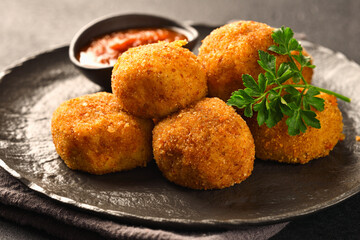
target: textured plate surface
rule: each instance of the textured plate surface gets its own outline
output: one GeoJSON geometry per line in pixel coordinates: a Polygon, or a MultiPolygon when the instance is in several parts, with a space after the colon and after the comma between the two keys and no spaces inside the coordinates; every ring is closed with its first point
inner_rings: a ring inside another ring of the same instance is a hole
{"type": "MultiPolygon", "coordinates": [[[[95,176],[68,169],[56,153],[51,139],[50,122],[52,113],[61,102],[71,98],[102,90],[97,86],[90,82],[73,67],[68,59],[68,47],[55,49],[26,60],[3,73],[0,82],[0,165],[31,188],[59,201],[90,210],[138,223],[173,227],[204,228],[231,228],[243,225],[263,224],[283,221],[311,213],[335,204],[360,191],[360,143],[355,141],[355,136],[359,135],[360,119],[360,66],[346,59],[343,55],[313,44],[305,42],[303,44],[315,59],[316,68],[313,83],[319,86],[329,88],[352,98],[352,104],[339,103],[344,119],[346,139],[338,144],[328,157],[315,160],[305,165],[287,165],[256,160],[254,171],[250,178],[244,182],[233,187],[221,190],[205,191],[198,191],[182,188],[168,182],[161,174],[153,162],[147,167],[125,172],[100,176],[95,176]]],[[[206,33],[212,29],[201,28],[200,32],[206,33]]]]}

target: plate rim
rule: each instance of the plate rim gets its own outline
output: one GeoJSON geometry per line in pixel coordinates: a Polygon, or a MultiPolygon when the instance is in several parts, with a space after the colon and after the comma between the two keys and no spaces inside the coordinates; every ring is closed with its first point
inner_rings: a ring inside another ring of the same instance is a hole
{"type": "MultiPolygon", "coordinates": [[[[70,198],[66,197],[50,192],[42,187],[32,182],[25,177],[20,175],[17,171],[8,166],[5,159],[0,158],[0,166],[7,172],[15,178],[31,189],[47,197],[55,200],[63,204],[66,204],[95,213],[101,214],[107,217],[113,217],[131,222],[145,224],[149,226],[159,226],[167,228],[174,229],[185,227],[188,229],[207,229],[211,228],[222,229],[231,229],[249,226],[257,226],[280,223],[303,217],[326,209],[342,202],[360,192],[360,184],[343,194],[337,196],[329,200],[305,209],[289,212],[277,215],[273,215],[266,217],[262,217],[249,220],[240,219],[220,220],[213,219],[199,220],[191,220],[184,218],[169,218],[145,216],[140,216],[119,211],[109,210],[103,209],[96,206],[78,202],[70,198]]],[[[47,54],[53,54],[54,52],[63,51],[68,52],[69,45],[61,45],[23,58],[10,65],[0,72],[0,87],[3,82],[3,79],[17,69],[27,62],[47,54]]],[[[330,54],[340,54],[350,63],[352,63],[360,67],[355,61],[349,59],[343,54],[332,50],[318,44],[303,40],[306,44],[310,44],[322,51],[332,52],[330,54]]]]}

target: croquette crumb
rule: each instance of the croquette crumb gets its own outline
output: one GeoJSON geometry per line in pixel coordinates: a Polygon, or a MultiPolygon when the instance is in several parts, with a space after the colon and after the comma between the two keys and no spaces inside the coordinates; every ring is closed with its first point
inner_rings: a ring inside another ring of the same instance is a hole
{"type": "Polygon", "coordinates": [[[99,93],[87,95],[69,100],[63,103],[57,108],[53,114],[51,125],[53,140],[56,150],[67,166],[72,169],[84,171],[95,174],[102,174],[124,170],[132,169],[138,166],[144,166],[152,159],[151,136],[153,124],[151,120],[141,119],[130,115],[120,110],[120,107],[114,95],[109,93],[100,92],[99,93]]]}
{"type": "Polygon", "coordinates": [[[155,160],[163,174],[167,179],[179,185],[195,189],[219,189],[231,186],[244,180],[250,176],[253,168],[255,151],[254,142],[250,131],[244,120],[234,110],[234,109],[218,98],[206,98],[192,106],[168,117],[157,124],[153,131],[153,151],[155,160]]]}
{"type": "Polygon", "coordinates": [[[183,41],[175,41],[170,43],[162,42],[132,48],[122,54],[119,58],[113,69],[112,76],[112,89],[123,109],[133,115],[144,118],[162,118],[191,104],[205,97],[207,93],[206,73],[205,70],[197,59],[196,55],[181,46],[187,42],[183,41]]]}
{"type": "Polygon", "coordinates": [[[290,136],[287,131],[286,118],[285,116],[278,124],[271,128],[268,128],[265,124],[259,127],[255,117],[251,118],[245,118],[252,133],[254,138],[257,158],[265,160],[272,160],[289,163],[299,163],[304,164],[313,159],[326,156],[328,155],[342,137],[343,125],[341,113],[337,105],[336,97],[322,92],[318,97],[323,98],[325,102],[324,110],[320,112],[314,109],[317,115],[317,119],[320,121],[321,127],[320,129],[309,127],[305,132],[295,136],[290,136]]]}
{"type": "Polygon", "coordinates": [[[345,134],[341,133],[339,139],[339,141],[344,141],[346,137],[345,134]]]}
{"type": "MultiPolygon", "coordinates": [[[[258,65],[258,50],[267,51],[270,46],[274,44],[271,35],[274,29],[266,24],[253,21],[238,21],[223,26],[214,30],[203,41],[199,49],[198,59],[203,65],[207,72],[208,89],[210,97],[218,97],[227,102],[233,91],[244,88],[242,77],[243,74],[250,74],[256,81],[259,74],[265,71],[258,65]]],[[[310,84],[313,72],[312,68],[304,68],[302,73],[306,81],[310,84]]],[[[277,67],[279,67],[281,63],[289,61],[288,57],[284,55],[279,55],[275,54],[277,67]]],[[[294,83],[290,78],[285,84],[294,83]]],[[[303,54],[308,57],[308,54],[304,49],[303,54]]]]}

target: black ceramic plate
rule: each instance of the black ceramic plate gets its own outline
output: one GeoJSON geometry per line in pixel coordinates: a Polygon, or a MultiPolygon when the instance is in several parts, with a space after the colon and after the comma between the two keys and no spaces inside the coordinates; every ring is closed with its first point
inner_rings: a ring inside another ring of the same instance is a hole
{"type": "MultiPolygon", "coordinates": [[[[352,98],[352,104],[340,102],[339,105],[343,113],[346,139],[338,144],[328,157],[315,160],[305,165],[288,165],[256,160],[253,174],[245,182],[223,190],[201,191],[191,190],[177,186],[167,181],[161,174],[153,162],[147,167],[120,173],[96,176],[68,169],[56,153],[52,141],[50,130],[50,122],[52,113],[61,102],[71,98],[102,90],[97,86],[90,82],[75,69],[68,59],[68,47],[63,47],[40,54],[17,65],[4,73],[0,81],[0,165],[31,188],[59,201],[75,206],[140,224],[149,224],[173,227],[202,228],[231,228],[247,225],[271,223],[287,220],[323,209],[339,202],[360,191],[360,143],[355,141],[355,135],[359,135],[360,119],[360,66],[346,59],[343,55],[310,43],[302,43],[313,56],[317,67],[313,82],[319,86],[335,90],[352,98]]],[[[205,32],[210,30],[202,27],[205,32]]]]}

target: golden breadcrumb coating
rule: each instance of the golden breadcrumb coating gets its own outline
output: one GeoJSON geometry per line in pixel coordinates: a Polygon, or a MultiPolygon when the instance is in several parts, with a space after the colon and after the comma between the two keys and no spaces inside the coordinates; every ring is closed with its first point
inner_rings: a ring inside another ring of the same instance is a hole
{"type": "Polygon", "coordinates": [[[136,116],[146,118],[161,118],[187,106],[205,97],[207,93],[206,73],[194,54],[187,49],[183,48],[182,45],[186,44],[186,41],[176,41],[171,43],[161,42],[142,46],[130,49],[121,55],[118,60],[113,69],[112,78],[112,88],[113,92],[118,98],[120,103],[124,110],[136,116]]]}
{"type": "MultiPolygon", "coordinates": [[[[258,64],[258,50],[266,51],[276,56],[277,68],[282,63],[290,60],[287,56],[276,54],[267,50],[270,46],[274,44],[271,34],[274,29],[263,23],[251,21],[237,21],[239,22],[230,23],[212,31],[203,41],[199,51],[198,58],[205,68],[207,72],[207,76],[209,96],[218,97],[225,101],[229,99],[233,91],[244,88],[242,78],[242,74],[250,74],[256,81],[259,74],[265,72],[258,64]]],[[[313,72],[311,68],[304,68],[303,73],[305,80],[310,84],[313,72]]],[[[293,83],[290,78],[285,84],[293,83]]],[[[308,55],[304,50],[303,55],[308,55]]]]}
{"type": "Polygon", "coordinates": [[[342,115],[337,105],[337,101],[334,96],[323,93],[317,96],[323,98],[325,102],[324,110],[320,112],[314,109],[311,109],[316,112],[318,121],[319,119],[322,128],[318,129],[308,126],[306,132],[299,135],[293,136],[288,135],[286,121],[286,116],[276,125],[272,128],[268,128],[265,124],[259,127],[255,116],[252,118],[245,118],[254,138],[256,153],[256,157],[265,160],[272,160],[289,163],[299,163],[304,164],[313,159],[323,157],[328,155],[330,151],[334,148],[338,141],[344,137],[342,133],[343,128],[342,115]]]}
{"type": "Polygon", "coordinates": [[[121,111],[116,98],[113,94],[102,92],[83,96],[69,100],[63,103],[57,108],[53,114],[51,125],[53,140],[56,150],[67,166],[72,169],[85,171],[94,174],[102,174],[124,170],[132,169],[138,166],[146,166],[147,162],[152,159],[152,153],[151,142],[153,125],[152,121],[138,118],[121,111]]]}
{"type": "Polygon", "coordinates": [[[253,169],[255,154],[254,142],[249,129],[244,120],[233,109],[218,98],[207,98],[190,107],[172,115],[158,123],[153,130],[153,149],[154,157],[159,168],[167,179],[177,184],[194,189],[219,189],[231,186],[244,180],[249,177],[253,169]]]}

